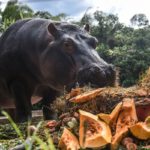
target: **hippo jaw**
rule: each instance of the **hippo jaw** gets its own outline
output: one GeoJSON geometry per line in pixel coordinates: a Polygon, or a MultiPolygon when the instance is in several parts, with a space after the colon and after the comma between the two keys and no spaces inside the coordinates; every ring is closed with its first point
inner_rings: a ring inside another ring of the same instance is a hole
{"type": "Polygon", "coordinates": [[[116,76],[114,67],[112,65],[108,64],[106,66],[102,66],[98,64],[94,63],[92,64],[82,68],[79,70],[77,80],[79,84],[79,85],[83,86],[81,85],[89,84],[89,82],[91,86],[96,87],[113,86],[114,86],[115,82],[115,76],[116,76]]]}

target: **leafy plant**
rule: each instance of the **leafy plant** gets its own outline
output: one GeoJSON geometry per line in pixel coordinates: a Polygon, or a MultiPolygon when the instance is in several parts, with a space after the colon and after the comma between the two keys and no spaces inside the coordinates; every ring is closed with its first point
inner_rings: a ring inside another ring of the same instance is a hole
{"type": "MultiPolygon", "coordinates": [[[[12,120],[8,113],[7,113],[4,111],[2,111],[2,113],[6,118],[7,116],[7,118],[12,126],[16,132],[19,138],[22,142],[22,144],[23,142],[22,147],[25,147],[25,150],[32,150],[34,146],[34,143],[36,143],[37,147],[41,148],[39,149],[50,150],[56,150],[51,137],[47,130],[45,128],[44,131],[47,141],[45,141],[38,136],[37,133],[37,132],[41,126],[42,122],[39,122],[37,126],[35,131],[34,131],[32,135],[30,135],[29,131],[27,137],[26,141],[24,138],[24,137],[16,123],[12,120]]],[[[31,123],[28,123],[28,127],[30,124],[31,123]]]]}

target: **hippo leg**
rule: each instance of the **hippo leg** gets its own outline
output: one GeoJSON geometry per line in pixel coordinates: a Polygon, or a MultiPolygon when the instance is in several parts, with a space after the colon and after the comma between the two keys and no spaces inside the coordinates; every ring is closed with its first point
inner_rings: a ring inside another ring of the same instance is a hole
{"type": "Polygon", "coordinates": [[[31,95],[30,95],[28,90],[27,92],[27,89],[21,82],[17,81],[13,81],[10,86],[12,94],[13,94],[15,104],[16,108],[16,120],[17,122],[21,122],[30,121],[32,117],[31,108],[32,107],[31,104],[31,95]]]}
{"type": "Polygon", "coordinates": [[[16,114],[16,112],[15,108],[7,108],[9,109],[4,109],[4,111],[6,111],[10,116],[14,121],[16,117],[15,118],[16,114]]]}
{"type": "Polygon", "coordinates": [[[48,93],[43,96],[42,103],[43,115],[45,120],[50,120],[57,119],[57,114],[54,109],[53,111],[50,106],[51,103],[55,100],[57,95],[58,95],[57,92],[51,89],[49,89],[48,93]]]}

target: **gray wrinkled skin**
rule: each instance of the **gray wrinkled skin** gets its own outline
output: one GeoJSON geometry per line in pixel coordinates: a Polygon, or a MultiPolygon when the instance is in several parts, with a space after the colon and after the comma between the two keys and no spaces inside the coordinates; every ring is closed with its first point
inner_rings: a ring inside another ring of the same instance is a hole
{"type": "Polygon", "coordinates": [[[88,84],[89,82],[94,86],[100,87],[113,85],[115,80],[115,73],[114,69],[112,65],[108,64],[99,56],[95,50],[97,41],[96,38],[88,34],[88,32],[76,25],[71,24],[67,23],[57,22],[53,22],[49,20],[43,19],[28,19],[24,20],[21,20],[10,26],[2,36],[0,39],[0,107],[5,108],[16,107],[16,121],[25,121],[31,118],[31,108],[32,104],[36,103],[41,100],[43,105],[43,112],[46,119],[52,119],[53,113],[48,107],[52,101],[58,94],[64,90],[64,86],[68,89],[74,86],[77,81],[81,85],[88,84]]]}

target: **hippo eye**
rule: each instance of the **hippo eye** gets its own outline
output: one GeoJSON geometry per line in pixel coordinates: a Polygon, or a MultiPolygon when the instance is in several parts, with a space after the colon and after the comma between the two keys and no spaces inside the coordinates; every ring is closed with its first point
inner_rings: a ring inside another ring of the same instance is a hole
{"type": "Polygon", "coordinates": [[[73,41],[69,39],[65,41],[64,40],[63,46],[65,50],[65,51],[69,52],[73,52],[73,41]]]}

